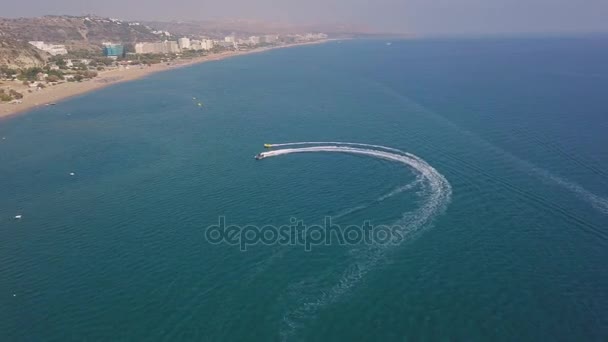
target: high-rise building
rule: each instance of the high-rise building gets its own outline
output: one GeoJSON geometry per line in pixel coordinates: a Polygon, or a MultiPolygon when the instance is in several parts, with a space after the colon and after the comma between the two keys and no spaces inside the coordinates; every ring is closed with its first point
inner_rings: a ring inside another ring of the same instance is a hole
{"type": "Polygon", "coordinates": [[[166,53],[179,53],[180,51],[180,49],[178,43],[175,41],[164,41],[167,51],[166,53]]]}
{"type": "Polygon", "coordinates": [[[258,36],[253,36],[249,37],[249,44],[252,45],[256,45],[260,44],[260,37],[258,36]]]}
{"type": "Polygon", "coordinates": [[[183,50],[187,50],[191,48],[191,42],[189,38],[184,37],[178,39],[178,44],[179,48],[183,50]]]}
{"type": "Polygon", "coordinates": [[[204,50],[212,50],[214,46],[214,41],[210,39],[206,39],[202,42],[202,46],[204,50]]]}
{"type": "Polygon", "coordinates": [[[135,53],[140,54],[160,54],[175,53],[179,53],[180,51],[178,43],[175,41],[162,41],[164,42],[146,43],[137,43],[135,46],[135,53]]]}
{"type": "Polygon", "coordinates": [[[271,44],[277,42],[278,38],[278,36],[276,35],[265,35],[263,38],[265,43],[267,43],[271,44]]]}
{"type": "Polygon", "coordinates": [[[135,44],[135,52],[138,54],[155,54],[166,53],[164,44],[163,42],[158,42],[152,43],[146,42],[144,43],[139,43],[135,44]]]}
{"type": "Polygon", "coordinates": [[[107,42],[103,44],[103,52],[104,56],[109,57],[117,58],[118,57],[122,57],[124,54],[124,46],[120,44],[116,44],[107,42]]]}
{"type": "Polygon", "coordinates": [[[203,49],[203,45],[201,41],[199,40],[191,40],[190,43],[190,49],[196,51],[201,50],[203,49]]]}
{"type": "Polygon", "coordinates": [[[224,39],[224,41],[230,43],[234,43],[236,40],[235,36],[233,35],[229,36],[226,36],[224,39]]]}

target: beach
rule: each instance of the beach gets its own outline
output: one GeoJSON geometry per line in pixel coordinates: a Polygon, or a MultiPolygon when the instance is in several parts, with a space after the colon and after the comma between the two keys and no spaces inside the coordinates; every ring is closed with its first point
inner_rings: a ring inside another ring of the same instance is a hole
{"type": "Polygon", "coordinates": [[[104,71],[99,72],[98,77],[80,82],[66,82],[28,93],[27,86],[23,86],[19,80],[12,83],[5,83],[1,86],[7,86],[24,92],[24,96],[20,103],[0,103],[0,118],[4,118],[29,111],[37,107],[56,103],[71,97],[109,86],[115,84],[135,80],[154,73],[170,70],[177,68],[205,62],[221,60],[227,58],[255,53],[258,53],[270,50],[297,46],[323,43],[330,40],[323,40],[319,41],[292,44],[277,46],[260,48],[242,51],[230,51],[188,59],[176,59],[168,63],[161,63],[148,66],[132,66],[128,68],[122,68],[104,71]]]}

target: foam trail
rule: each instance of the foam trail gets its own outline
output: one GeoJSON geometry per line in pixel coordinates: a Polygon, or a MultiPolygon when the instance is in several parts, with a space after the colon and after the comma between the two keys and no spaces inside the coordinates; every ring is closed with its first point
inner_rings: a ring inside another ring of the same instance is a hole
{"type": "Polygon", "coordinates": [[[269,144],[273,147],[297,146],[310,145],[331,145],[350,146],[369,147],[367,148],[379,149],[394,152],[400,154],[408,154],[408,153],[397,149],[380,145],[368,144],[364,143],[342,142],[337,142],[297,142],[289,143],[269,144]]]}
{"type": "Polygon", "coordinates": [[[546,171],[542,169],[535,168],[534,171],[553,181],[576,194],[583,199],[589,203],[597,210],[604,214],[608,214],[608,199],[599,196],[595,194],[590,192],[579,185],[575,183],[567,181],[557,176],[553,175],[546,171]]]}
{"type": "Polygon", "coordinates": [[[299,308],[285,314],[283,319],[286,329],[280,333],[284,340],[289,338],[299,326],[297,321],[315,315],[319,309],[336,301],[344,294],[355,285],[384,258],[387,250],[404,242],[409,241],[429,227],[434,217],[445,210],[451,198],[451,187],[448,181],[437,170],[420,158],[412,154],[391,148],[377,145],[339,142],[304,142],[302,143],[273,144],[272,147],[285,146],[334,144],[318,146],[280,149],[261,153],[266,158],[298,153],[325,153],[329,152],[362,155],[391,161],[399,163],[418,174],[419,181],[394,190],[390,193],[381,197],[376,200],[381,201],[420,184],[423,189],[424,202],[420,208],[413,212],[402,213],[402,218],[393,224],[400,227],[399,231],[403,238],[395,241],[391,244],[372,245],[358,254],[364,254],[361,259],[349,267],[343,274],[338,283],[322,293],[317,298],[302,304],[299,308]]]}
{"type": "MultiPolygon", "coordinates": [[[[373,201],[366,204],[353,207],[344,210],[335,215],[331,216],[332,219],[338,219],[367,208],[372,205],[383,201],[394,196],[417,187],[422,181],[422,177],[418,177],[413,182],[396,188],[391,191],[390,192],[380,196],[373,201]]],[[[274,261],[283,257],[287,249],[282,249],[279,251],[274,253],[264,261],[255,267],[252,274],[248,276],[248,279],[253,280],[260,274],[266,271],[274,261]]]]}
{"type": "Polygon", "coordinates": [[[410,183],[403,186],[398,187],[394,189],[388,193],[380,196],[374,200],[366,204],[361,205],[350,208],[338,213],[331,218],[333,219],[337,219],[358,211],[363,210],[374,204],[381,202],[387,199],[397,195],[401,193],[412,189],[418,186],[422,181],[422,177],[417,177],[417,179],[410,183]]]}
{"type": "Polygon", "coordinates": [[[577,197],[586,202],[595,209],[604,214],[608,214],[608,198],[600,196],[584,188],[578,184],[555,175],[546,170],[541,168],[526,160],[522,159],[515,155],[494,144],[473,132],[462,128],[447,118],[431,110],[401,94],[390,87],[376,82],[378,86],[399,99],[418,110],[422,113],[427,114],[434,119],[455,129],[459,132],[467,136],[476,140],[497,153],[509,158],[525,170],[534,172],[542,181],[551,182],[560,186],[576,195],[577,197]]]}

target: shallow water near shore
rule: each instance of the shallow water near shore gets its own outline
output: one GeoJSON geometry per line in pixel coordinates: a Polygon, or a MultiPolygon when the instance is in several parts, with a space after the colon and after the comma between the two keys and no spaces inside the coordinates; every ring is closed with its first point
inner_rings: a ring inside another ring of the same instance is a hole
{"type": "Polygon", "coordinates": [[[109,87],[0,122],[0,190],[0,340],[36,340],[379,340],[392,341],[415,340],[601,340],[608,335],[608,272],[604,264],[608,257],[608,98],[608,37],[597,36],[562,39],[503,39],[404,41],[348,41],[283,49],[196,65],[109,87]],[[285,225],[294,217],[318,225],[329,215],[340,225],[419,223],[418,233],[389,249],[364,244],[317,246],[307,253],[302,246],[256,245],[243,252],[236,246],[208,243],[204,228],[217,223],[220,216],[233,225],[285,225]],[[426,163],[420,169],[371,154],[321,152],[284,154],[258,161],[252,156],[265,150],[262,144],[306,141],[352,142],[385,146],[411,153],[426,163]],[[428,217],[415,221],[424,207],[428,217]]]}

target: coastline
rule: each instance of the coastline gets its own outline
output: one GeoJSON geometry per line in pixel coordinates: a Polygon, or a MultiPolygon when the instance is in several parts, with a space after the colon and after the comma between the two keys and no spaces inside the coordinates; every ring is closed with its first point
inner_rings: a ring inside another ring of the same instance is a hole
{"type": "Polygon", "coordinates": [[[331,39],[318,41],[292,44],[241,51],[231,51],[200,57],[189,59],[179,59],[174,61],[170,64],[162,63],[141,68],[136,66],[128,69],[118,69],[100,72],[98,76],[93,79],[79,82],[64,83],[48,87],[44,89],[28,94],[22,99],[22,103],[18,104],[0,103],[0,120],[22,114],[50,103],[57,103],[78,95],[80,95],[116,84],[136,80],[156,73],[212,61],[216,61],[238,56],[264,52],[272,50],[299,46],[321,44],[331,41],[331,39]]]}

